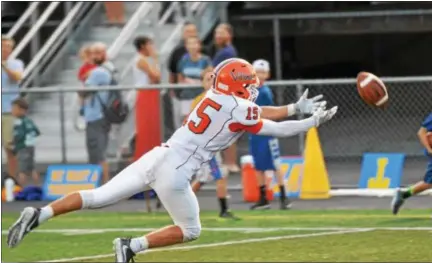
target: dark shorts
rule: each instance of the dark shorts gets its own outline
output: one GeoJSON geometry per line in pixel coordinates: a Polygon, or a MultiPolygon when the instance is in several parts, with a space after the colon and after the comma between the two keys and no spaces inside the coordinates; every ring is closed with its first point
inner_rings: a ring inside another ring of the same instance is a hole
{"type": "Polygon", "coordinates": [[[18,150],[17,155],[18,169],[18,173],[23,173],[29,175],[35,170],[34,153],[34,147],[28,147],[18,150]]]}
{"type": "Polygon", "coordinates": [[[110,126],[108,122],[104,119],[96,121],[87,123],[86,132],[86,145],[90,164],[99,164],[105,160],[107,147],[108,143],[110,126]]]}
{"type": "Polygon", "coordinates": [[[432,184],[432,157],[429,157],[429,161],[426,169],[426,173],[424,177],[424,182],[430,184],[432,184]]]}
{"type": "Polygon", "coordinates": [[[275,170],[278,169],[278,165],[280,158],[280,153],[278,139],[270,137],[264,137],[261,139],[256,139],[250,140],[250,154],[253,156],[255,169],[259,171],[275,170]]]}

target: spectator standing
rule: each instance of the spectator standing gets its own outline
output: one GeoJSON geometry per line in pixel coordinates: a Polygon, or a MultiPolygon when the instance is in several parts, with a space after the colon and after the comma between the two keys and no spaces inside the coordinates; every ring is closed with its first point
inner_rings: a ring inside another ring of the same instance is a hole
{"type": "Polygon", "coordinates": [[[39,184],[39,175],[35,168],[35,144],[36,138],[40,135],[40,131],[30,118],[27,117],[28,104],[23,98],[15,99],[12,104],[12,114],[15,118],[13,129],[13,141],[9,145],[9,149],[17,156],[18,162],[18,181],[21,186],[25,186],[27,176],[31,176],[35,185],[39,184]]]}
{"type": "MultiPolygon", "coordinates": [[[[188,37],[185,41],[187,53],[183,55],[182,59],[179,61],[177,70],[178,74],[178,82],[187,84],[196,85],[201,85],[202,80],[205,72],[212,70],[212,64],[211,59],[207,56],[201,53],[201,43],[198,37],[192,36],[193,37],[188,37]]],[[[203,88],[195,89],[197,88],[191,88],[189,89],[184,89],[180,92],[179,97],[181,106],[180,110],[182,119],[183,119],[189,114],[191,105],[194,99],[204,91],[203,88]]]]}
{"type": "MultiPolygon", "coordinates": [[[[226,23],[222,23],[217,26],[215,30],[214,39],[216,51],[213,57],[213,66],[216,67],[221,62],[227,59],[237,57],[237,52],[236,48],[232,45],[233,31],[232,26],[226,23]]],[[[233,144],[223,152],[224,154],[224,163],[230,172],[239,172],[240,169],[237,163],[237,143],[233,144]]]]}
{"type": "MultiPolygon", "coordinates": [[[[109,179],[109,167],[106,161],[106,152],[109,138],[110,124],[105,118],[103,108],[103,103],[107,103],[109,94],[109,91],[96,91],[92,92],[81,92],[84,102],[83,107],[86,124],[86,145],[90,164],[98,164],[102,166],[103,172],[103,182],[106,183],[109,179]]],[[[113,65],[108,62],[106,53],[107,49],[105,44],[101,43],[96,43],[91,48],[93,63],[97,65],[97,67],[91,71],[85,82],[85,86],[106,86],[115,84],[113,65]]]]}
{"type": "MultiPolygon", "coordinates": [[[[93,62],[92,60],[91,53],[91,47],[89,46],[84,46],[80,49],[79,54],[79,56],[82,63],[81,67],[79,69],[77,77],[80,82],[84,85],[85,82],[87,78],[91,71],[92,70],[97,67],[93,62]]],[[[81,96],[78,96],[78,101],[77,105],[79,109],[76,110],[76,114],[77,114],[74,119],[75,127],[76,129],[81,131],[85,129],[85,122],[83,118],[82,118],[84,114],[83,111],[83,105],[84,101],[81,96]]]]}
{"type": "Polygon", "coordinates": [[[13,153],[6,147],[13,139],[13,125],[14,119],[11,113],[12,109],[12,102],[19,97],[19,82],[23,79],[24,63],[18,59],[9,58],[10,54],[11,54],[15,44],[14,40],[6,36],[2,36],[1,45],[2,43],[2,66],[1,89],[5,91],[13,91],[14,93],[1,94],[2,104],[1,130],[2,134],[2,147],[6,150],[8,169],[9,175],[15,178],[17,170],[17,160],[13,153]]]}
{"type": "MultiPolygon", "coordinates": [[[[178,83],[178,63],[187,52],[185,44],[185,40],[190,37],[198,36],[197,28],[194,24],[190,22],[185,22],[183,29],[183,37],[182,35],[183,40],[181,44],[177,46],[171,54],[169,60],[169,69],[170,73],[169,77],[169,81],[172,85],[178,83]]],[[[180,113],[180,106],[179,95],[181,91],[179,88],[175,90],[171,90],[170,93],[172,108],[173,120],[175,129],[179,128],[182,124],[183,120],[180,113]]]]}
{"type": "Polygon", "coordinates": [[[123,26],[124,22],[124,2],[118,1],[105,1],[104,4],[106,11],[107,18],[109,23],[115,26],[123,26]]]}
{"type": "Polygon", "coordinates": [[[137,87],[142,87],[146,86],[150,84],[156,84],[160,82],[161,75],[160,70],[158,57],[155,49],[154,44],[151,38],[147,37],[139,36],[134,41],[134,45],[138,53],[135,59],[133,68],[134,84],[137,87]]]}

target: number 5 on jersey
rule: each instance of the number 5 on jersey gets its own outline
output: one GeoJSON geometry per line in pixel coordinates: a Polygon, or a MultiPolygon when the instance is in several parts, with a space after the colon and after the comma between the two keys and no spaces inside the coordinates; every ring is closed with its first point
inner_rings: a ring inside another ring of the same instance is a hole
{"type": "Polygon", "coordinates": [[[211,124],[211,120],[210,117],[205,111],[208,107],[212,108],[217,111],[219,111],[220,110],[222,106],[216,102],[209,98],[205,98],[202,102],[198,108],[197,107],[196,113],[199,119],[200,119],[198,123],[193,120],[191,120],[187,123],[188,127],[193,133],[198,134],[203,134],[209,126],[211,124]]]}

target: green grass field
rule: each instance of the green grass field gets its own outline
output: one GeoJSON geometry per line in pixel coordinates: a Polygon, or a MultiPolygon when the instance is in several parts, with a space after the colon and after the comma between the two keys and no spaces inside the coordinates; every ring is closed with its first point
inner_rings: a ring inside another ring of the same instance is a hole
{"type": "MultiPolygon", "coordinates": [[[[200,239],[194,242],[164,249],[149,251],[136,257],[136,261],[163,262],[261,262],[265,261],[278,262],[398,262],[430,262],[432,258],[431,244],[432,240],[432,226],[431,211],[419,210],[404,210],[402,214],[396,217],[390,215],[388,211],[370,210],[326,211],[246,211],[236,213],[243,219],[238,221],[219,219],[214,212],[202,212],[202,222],[203,230],[200,239]]],[[[77,213],[52,220],[33,232],[16,249],[9,249],[6,245],[6,230],[19,214],[2,213],[2,262],[56,261],[71,262],[113,262],[112,241],[117,236],[139,236],[153,229],[170,223],[169,217],[164,213],[149,214],[143,213],[108,213],[100,211],[77,213]]]]}

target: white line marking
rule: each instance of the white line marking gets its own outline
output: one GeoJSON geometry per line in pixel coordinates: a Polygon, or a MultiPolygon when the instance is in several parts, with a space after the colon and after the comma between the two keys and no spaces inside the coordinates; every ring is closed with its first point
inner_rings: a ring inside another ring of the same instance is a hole
{"type": "MultiPolygon", "coordinates": [[[[217,247],[222,246],[252,243],[267,241],[272,241],[286,239],[292,239],[313,237],[335,235],[340,235],[344,234],[353,233],[373,231],[373,228],[366,228],[362,229],[354,229],[343,231],[337,231],[316,233],[295,235],[289,235],[272,237],[260,238],[247,239],[235,241],[231,241],[215,243],[185,246],[166,248],[157,249],[145,251],[137,254],[167,251],[178,250],[190,250],[202,248],[217,247]]],[[[107,254],[91,256],[70,258],[66,258],[54,260],[50,260],[38,261],[41,262],[65,262],[85,260],[105,258],[115,256],[112,252],[111,254],[107,254]]]]}
{"type": "MultiPolygon", "coordinates": [[[[202,231],[223,232],[242,232],[246,233],[259,232],[290,231],[339,231],[350,230],[367,229],[371,229],[366,227],[298,227],[284,227],[262,228],[256,228],[252,227],[250,228],[203,228],[202,231]]],[[[93,229],[36,229],[31,232],[38,233],[55,233],[69,235],[99,234],[101,233],[116,232],[150,232],[159,228],[113,228],[97,229],[91,228],[93,229]]],[[[374,230],[403,231],[432,231],[432,227],[373,227],[374,230]]],[[[1,234],[5,235],[8,233],[8,230],[3,230],[1,234]]]]}

